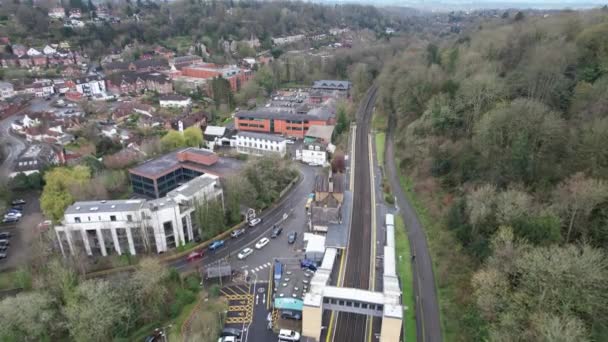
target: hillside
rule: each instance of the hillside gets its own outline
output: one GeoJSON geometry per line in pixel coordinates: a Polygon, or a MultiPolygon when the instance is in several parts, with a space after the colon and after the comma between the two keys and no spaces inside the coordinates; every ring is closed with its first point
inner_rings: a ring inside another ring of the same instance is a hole
{"type": "Polygon", "coordinates": [[[608,11],[565,12],[550,16],[529,18],[521,14],[485,21],[471,30],[432,41],[419,39],[384,67],[379,79],[381,89],[380,112],[391,120],[396,120],[396,156],[402,175],[414,183],[413,192],[426,206],[440,233],[427,229],[434,261],[447,340],[467,341],[487,338],[494,341],[566,341],[605,340],[607,335],[608,273],[608,182],[608,11]]]}

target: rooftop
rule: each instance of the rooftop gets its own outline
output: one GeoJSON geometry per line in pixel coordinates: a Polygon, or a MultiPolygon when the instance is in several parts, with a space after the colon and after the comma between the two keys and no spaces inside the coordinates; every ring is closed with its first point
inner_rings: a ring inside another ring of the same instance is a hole
{"type": "Polygon", "coordinates": [[[226,127],[218,126],[214,126],[208,125],[210,126],[207,126],[204,132],[205,135],[220,136],[224,136],[226,129],[226,127]]]}
{"type": "Polygon", "coordinates": [[[331,140],[335,126],[330,125],[326,126],[324,126],[314,125],[309,128],[305,135],[305,139],[306,138],[320,139],[327,143],[331,142],[331,140]]]}
{"type": "Polygon", "coordinates": [[[191,180],[185,184],[167,193],[167,197],[175,197],[179,195],[189,198],[195,195],[197,192],[211,184],[212,184],[218,181],[219,177],[214,175],[205,174],[191,180]]]}
{"type": "Polygon", "coordinates": [[[142,176],[150,178],[157,178],[162,176],[181,167],[192,169],[202,172],[212,174],[218,176],[223,176],[227,174],[231,174],[240,169],[242,163],[234,159],[224,158],[219,158],[212,152],[207,150],[192,148],[183,148],[171,152],[154,159],[149,160],[129,170],[129,172],[142,176]],[[180,161],[177,154],[181,152],[186,152],[199,160],[190,160],[186,156],[186,160],[180,161]],[[207,164],[201,163],[201,158],[206,158],[207,164]]]}
{"type": "Polygon", "coordinates": [[[114,212],[135,211],[139,209],[146,201],[142,199],[130,199],[128,200],[111,200],[107,201],[103,200],[99,201],[86,201],[76,202],[68,207],[65,212],[65,214],[91,213],[96,212],[114,212]]]}
{"type": "Polygon", "coordinates": [[[333,89],[348,90],[351,86],[351,82],[347,81],[333,80],[318,80],[320,81],[315,81],[312,87],[314,89],[333,89]]]}
{"type": "Polygon", "coordinates": [[[276,135],[267,134],[250,132],[241,131],[236,135],[239,136],[255,139],[273,141],[278,142],[282,142],[286,140],[286,139],[280,136],[276,135]]]}
{"type": "Polygon", "coordinates": [[[177,94],[166,94],[168,95],[163,95],[159,96],[159,100],[162,101],[186,101],[190,99],[189,97],[184,96],[177,94]]]}
{"type": "Polygon", "coordinates": [[[257,119],[273,119],[292,120],[296,121],[313,120],[319,120],[319,117],[307,114],[297,114],[291,113],[281,110],[282,111],[262,110],[255,110],[253,111],[243,111],[236,113],[235,117],[242,119],[252,118],[257,119]]]}

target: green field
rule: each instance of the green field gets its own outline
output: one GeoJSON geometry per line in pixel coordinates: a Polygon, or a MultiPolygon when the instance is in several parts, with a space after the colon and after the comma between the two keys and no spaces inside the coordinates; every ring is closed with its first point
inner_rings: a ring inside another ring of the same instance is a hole
{"type": "Polygon", "coordinates": [[[382,132],[380,133],[376,133],[375,137],[376,151],[376,155],[378,162],[378,163],[382,168],[384,165],[384,155],[385,147],[386,133],[382,132]]]}
{"type": "Polygon", "coordinates": [[[405,226],[402,218],[400,215],[396,215],[395,240],[396,245],[397,271],[399,275],[403,293],[402,297],[404,308],[408,308],[404,310],[404,330],[405,341],[416,341],[416,327],[413,286],[413,277],[410,259],[410,248],[405,226]]]}

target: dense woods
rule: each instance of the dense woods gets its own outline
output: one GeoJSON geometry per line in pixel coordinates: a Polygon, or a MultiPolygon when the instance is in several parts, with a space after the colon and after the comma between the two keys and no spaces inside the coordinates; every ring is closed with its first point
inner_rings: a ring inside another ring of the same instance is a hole
{"type": "Polygon", "coordinates": [[[608,11],[598,10],[587,12],[566,12],[544,17],[508,16],[484,21],[470,30],[436,40],[413,39],[408,48],[385,66],[379,78],[381,89],[379,108],[390,120],[396,120],[396,153],[402,173],[415,182],[414,192],[425,200],[434,221],[439,222],[448,237],[429,236],[430,241],[440,241],[433,254],[443,313],[442,319],[449,340],[467,341],[485,339],[496,341],[570,341],[605,340],[608,335],[608,259],[606,254],[608,243],[608,149],[608,11]]]}

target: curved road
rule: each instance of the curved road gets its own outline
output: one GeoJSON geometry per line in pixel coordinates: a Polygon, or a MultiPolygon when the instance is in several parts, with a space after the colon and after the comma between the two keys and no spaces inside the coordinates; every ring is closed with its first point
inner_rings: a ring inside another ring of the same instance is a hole
{"type": "Polygon", "coordinates": [[[10,173],[15,159],[22,153],[26,146],[25,141],[11,134],[10,131],[11,124],[18,118],[15,116],[11,116],[0,121],[0,143],[3,150],[3,156],[2,164],[0,166],[0,179],[7,179],[10,173]]]}
{"type": "Polygon", "coordinates": [[[389,130],[386,141],[385,160],[386,171],[396,198],[400,213],[405,223],[409,238],[411,251],[414,257],[412,264],[416,308],[417,342],[437,342],[442,341],[440,316],[431,257],[428,248],[425,233],[415,211],[400,185],[399,178],[395,164],[394,155],[394,143],[393,132],[395,124],[393,119],[389,123],[389,130]]]}

